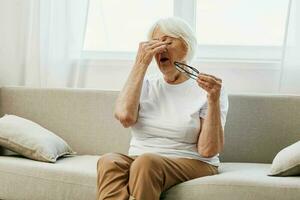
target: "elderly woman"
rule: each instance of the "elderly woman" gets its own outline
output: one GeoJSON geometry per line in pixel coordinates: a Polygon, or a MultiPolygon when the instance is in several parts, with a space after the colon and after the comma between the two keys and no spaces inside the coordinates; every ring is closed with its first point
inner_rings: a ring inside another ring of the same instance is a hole
{"type": "Polygon", "coordinates": [[[149,35],[149,41],[140,43],[135,63],[125,85],[120,93],[116,103],[115,116],[124,127],[131,127],[132,137],[130,144],[129,155],[125,155],[118,153],[111,153],[103,155],[98,162],[98,200],[126,200],[130,199],[143,200],[159,200],[161,193],[176,184],[196,178],[217,174],[219,162],[218,153],[223,149],[224,141],[224,135],[223,131],[228,107],[228,100],[223,90],[221,79],[211,75],[201,73],[196,77],[196,81],[175,68],[174,61],[188,64],[194,55],[197,44],[196,39],[191,29],[183,20],[176,18],[166,18],[156,22],[150,30],[149,35]],[[155,59],[160,71],[160,75],[145,77],[146,72],[153,58],[155,59]]]}

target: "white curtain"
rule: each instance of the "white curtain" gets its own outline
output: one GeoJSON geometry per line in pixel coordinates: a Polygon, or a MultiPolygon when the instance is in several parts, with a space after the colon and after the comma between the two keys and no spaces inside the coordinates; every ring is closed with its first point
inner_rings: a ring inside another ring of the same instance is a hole
{"type": "Polygon", "coordinates": [[[79,67],[80,69],[81,53],[84,38],[86,17],[87,15],[88,0],[26,0],[27,11],[28,9],[25,33],[25,49],[23,85],[27,86],[42,87],[76,87],[79,67]]]}
{"type": "MultiPolygon", "coordinates": [[[[80,69],[86,69],[86,65],[81,67],[81,52],[84,36],[89,0],[0,0],[0,86],[15,85],[21,85],[39,87],[102,87],[111,88],[116,81],[115,80],[123,80],[127,69],[124,63],[122,68],[112,68],[110,73],[105,73],[98,65],[91,69],[87,75],[89,82],[81,85],[81,82],[85,76],[80,69]],[[107,77],[108,75],[118,75],[114,81],[107,77]],[[99,76],[103,79],[99,81],[99,76]]],[[[300,0],[290,0],[289,15],[280,72],[276,71],[269,77],[269,88],[260,91],[260,85],[256,88],[248,86],[246,80],[245,85],[240,84],[236,91],[256,91],[300,94],[300,4],[300,0]]],[[[235,78],[244,77],[248,77],[252,80],[253,74],[261,74],[262,72],[237,70],[236,75],[227,69],[224,69],[224,79],[229,78],[234,80],[232,88],[235,88],[236,82],[235,78]]],[[[266,72],[259,81],[264,83],[264,77],[269,75],[266,72]]],[[[121,84],[117,84],[118,89],[121,84]]]]}
{"type": "Polygon", "coordinates": [[[300,0],[290,0],[289,11],[286,36],[284,46],[283,54],[282,65],[279,84],[279,92],[281,93],[296,94],[300,94],[300,0]]]}

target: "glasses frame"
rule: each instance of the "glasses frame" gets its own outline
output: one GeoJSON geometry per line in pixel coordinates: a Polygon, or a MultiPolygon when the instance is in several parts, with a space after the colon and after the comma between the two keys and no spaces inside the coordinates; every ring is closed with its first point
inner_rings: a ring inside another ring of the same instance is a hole
{"type": "Polygon", "coordinates": [[[177,70],[189,77],[195,80],[197,80],[198,76],[197,76],[200,72],[195,68],[184,63],[182,63],[175,61],[174,64],[177,70]],[[190,72],[181,66],[182,65],[190,69],[195,72],[196,72],[197,75],[194,74],[190,72]]]}

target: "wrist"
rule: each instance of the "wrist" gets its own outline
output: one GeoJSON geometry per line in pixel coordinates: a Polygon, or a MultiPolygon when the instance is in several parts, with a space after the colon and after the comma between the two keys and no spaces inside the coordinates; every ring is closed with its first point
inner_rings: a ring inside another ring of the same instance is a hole
{"type": "Polygon", "coordinates": [[[134,68],[138,69],[142,69],[147,70],[147,69],[149,65],[149,64],[142,63],[138,62],[136,62],[133,67],[134,68]]]}
{"type": "Polygon", "coordinates": [[[208,98],[207,101],[209,106],[214,106],[219,105],[220,101],[219,99],[212,99],[208,98]]]}
{"type": "Polygon", "coordinates": [[[132,68],[130,74],[130,78],[131,76],[132,80],[143,79],[147,71],[147,66],[146,66],[139,64],[134,64],[132,68]]]}

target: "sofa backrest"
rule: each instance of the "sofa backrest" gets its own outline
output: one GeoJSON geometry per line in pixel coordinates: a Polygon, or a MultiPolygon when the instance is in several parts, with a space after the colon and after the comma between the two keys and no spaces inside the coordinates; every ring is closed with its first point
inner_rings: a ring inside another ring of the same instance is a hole
{"type": "Polygon", "coordinates": [[[288,95],[253,94],[251,95],[229,95],[229,107],[225,129],[225,145],[223,153],[221,155],[221,161],[234,162],[247,162],[270,163],[278,152],[285,147],[300,140],[300,96],[288,95]]]}
{"type": "Polygon", "coordinates": [[[95,155],[113,151],[118,152],[127,153],[130,139],[130,130],[123,128],[113,116],[114,103],[119,92],[79,89],[45,89],[22,87],[3,87],[0,91],[0,106],[1,116],[5,114],[14,114],[31,120],[50,130],[61,137],[79,154],[88,154],[95,155]]]}
{"type": "MultiPolygon", "coordinates": [[[[0,112],[1,116],[5,114],[14,114],[34,121],[65,139],[78,154],[102,154],[108,152],[116,152],[127,153],[130,139],[130,129],[123,128],[113,116],[113,109],[118,92],[82,89],[43,89],[23,87],[4,87],[0,89],[0,112]]],[[[300,140],[300,96],[274,95],[229,95],[229,110],[225,127],[225,147],[223,153],[221,153],[221,160],[228,162],[253,162],[270,163],[278,151],[284,147],[296,141],[300,140]]]]}

